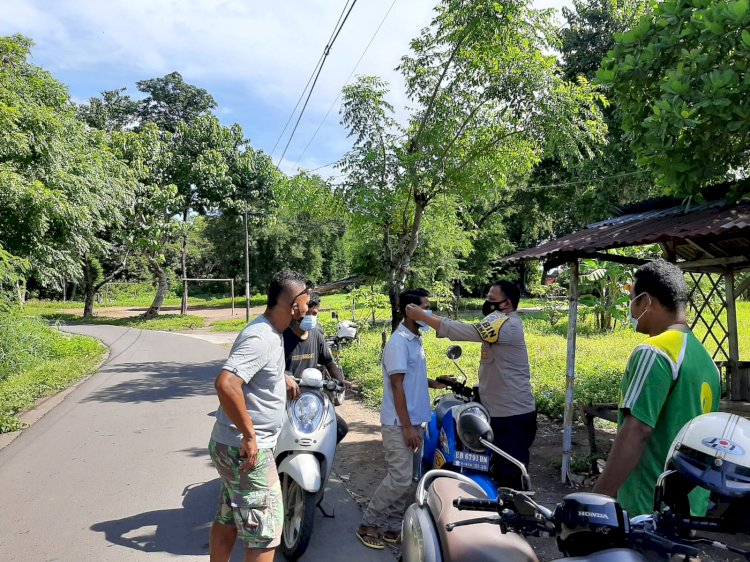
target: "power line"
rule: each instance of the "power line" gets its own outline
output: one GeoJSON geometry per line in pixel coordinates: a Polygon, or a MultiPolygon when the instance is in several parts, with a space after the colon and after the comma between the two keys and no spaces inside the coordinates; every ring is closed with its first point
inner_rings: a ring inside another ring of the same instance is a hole
{"type": "MultiPolygon", "coordinates": [[[[325,58],[326,53],[325,48],[323,53],[319,59],[297,101],[285,124],[283,129],[278,138],[271,152],[272,157],[278,145],[287,129],[287,128],[298,108],[312,80],[325,58]]],[[[350,0],[347,1],[340,15],[333,32],[329,38],[328,43],[330,43],[334,32],[341,22],[350,0]]]]}
{"type": "Polygon", "coordinates": [[[390,6],[380,22],[372,36],[346,80],[343,86],[339,89],[339,93],[331,105],[312,136],[303,150],[294,166],[295,169],[302,159],[310,145],[316,137],[322,126],[341,96],[341,91],[349,82],[380,30],[394,6],[397,0],[393,0],[390,6]]]}
{"type": "MultiPolygon", "coordinates": [[[[334,29],[332,37],[324,49],[322,59],[317,68],[317,72],[308,93],[307,97],[285,147],[277,163],[278,168],[292,140],[303,115],[321,72],[325,61],[331,49],[342,29],[357,1],[353,0],[345,16],[339,19],[338,29],[334,29]]],[[[344,9],[346,10],[346,5],[344,9]]]]}

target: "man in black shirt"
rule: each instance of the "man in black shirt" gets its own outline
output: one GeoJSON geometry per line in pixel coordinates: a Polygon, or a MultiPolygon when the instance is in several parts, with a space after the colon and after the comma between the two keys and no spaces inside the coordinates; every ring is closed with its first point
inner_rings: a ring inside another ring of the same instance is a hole
{"type": "MultiPolygon", "coordinates": [[[[307,314],[299,320],[293,319],[290,325],[283,333],[284,347],[286,362],[286,373],[296,378],[300,377],[303,370],[323,365],[334,378],[349,388],[350,384],[345,379],[343,373],[334,360],[326,341],[323,330],[317,323],[317,316],[320,306],[320,294],[312,292],[308,304],[307,314]]],[[[337,414],[337,443],[341,441],[348,432],[348,427],[345,421],[337,414]]]]}

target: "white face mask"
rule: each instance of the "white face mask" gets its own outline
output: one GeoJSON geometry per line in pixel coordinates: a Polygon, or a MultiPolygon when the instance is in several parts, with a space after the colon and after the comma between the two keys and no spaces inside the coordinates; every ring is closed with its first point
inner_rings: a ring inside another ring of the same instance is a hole
{"type": "MultiPolygon", "coordinates": [[[[421,321],[417,321],[415,322],[419,325],[419,329],[423,332],[426,333],[430,331],[430,326],[425,323],[421,321]]],[[[432,310],[424,310],[423,312],[428,316],[432,316],[432,310]]]]}
{"type": "Polygon", "coordinates": [[[637,318],[633,316],[632,309],[632,305],[636,300],[642,296],[648,293],[642,292],[630,301],[629,310],[629,316],[631,324],[634,330],[638,331],[637,330],[638,323],[639,321],[647,311],[651,303],[649,295],[649,303],[646,308],[637,318]]]}

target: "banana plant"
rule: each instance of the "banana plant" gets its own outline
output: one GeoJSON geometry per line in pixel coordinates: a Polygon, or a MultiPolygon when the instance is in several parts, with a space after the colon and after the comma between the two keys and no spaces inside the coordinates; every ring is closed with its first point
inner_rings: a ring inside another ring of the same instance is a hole
{"type": "Polygon", "coordinates": [[[612,262],[602,262],[592,259],[583,259],[581,263],[581,292],[580,303],[591,308],[595,318],[597,330],[613,330],[617,324],[617,320],[625,320],[627,313],[627,307],[630,298],[625,286],[628,280],[632,277],[633,267],[612,262]]]}

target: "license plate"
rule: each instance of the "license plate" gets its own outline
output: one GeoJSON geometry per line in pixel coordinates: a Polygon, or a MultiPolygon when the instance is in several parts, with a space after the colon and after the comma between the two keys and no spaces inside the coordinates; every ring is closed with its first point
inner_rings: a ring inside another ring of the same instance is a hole
{"type": "Polygon", "coordinates": [[[467,451],[456,451],[454,462],[454,465],[458,467],[484,471],[488,471],[489,467],[489,454],[478,453],[467,451]]]}

